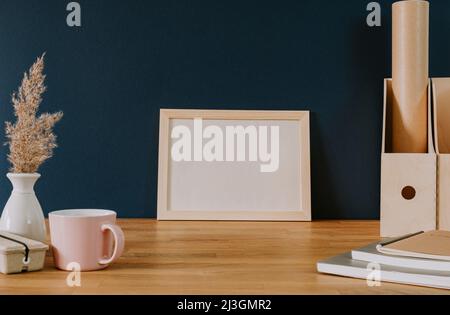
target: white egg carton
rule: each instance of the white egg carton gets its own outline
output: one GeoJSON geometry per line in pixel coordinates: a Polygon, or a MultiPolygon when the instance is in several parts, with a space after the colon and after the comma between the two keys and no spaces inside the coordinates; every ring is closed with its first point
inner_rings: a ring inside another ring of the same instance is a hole
{"type": "Polygon", "coordinates": [[[36,271],[43,269],[45,260],[46,252],[48,250],[49,246],[41,242],[33,240],[20,236],[6,232],[0,230],[0,272],[4,274],[9,274],[36,271]]]}

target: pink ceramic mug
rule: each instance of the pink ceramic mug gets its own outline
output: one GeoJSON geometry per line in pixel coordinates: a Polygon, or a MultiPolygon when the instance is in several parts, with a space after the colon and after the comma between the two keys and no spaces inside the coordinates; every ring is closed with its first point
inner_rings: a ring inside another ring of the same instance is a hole
{"type": "Polygon", "coordinates": [[[55,264],[58,269],[72,271],[79,263],[80,271],[88,271],[104,269],[120,257],[124,248],[124,235],[120,227],[115,224],[116,220],[116,212],[108,210],[82,209],[75,209],[73,210],[66,210],[56,211],[49,214],[51,240],[55,264]]]}

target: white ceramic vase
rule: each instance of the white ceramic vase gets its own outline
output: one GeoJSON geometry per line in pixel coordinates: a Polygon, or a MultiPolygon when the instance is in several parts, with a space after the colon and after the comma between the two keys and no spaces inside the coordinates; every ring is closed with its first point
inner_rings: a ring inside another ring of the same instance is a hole
{"type": "Polygon", "coordinates": [[[41,175],[36,173],[30,174],[9,173],[7,176],[11,182],[13,187],[13,190],[10,197],[5,206],[0,221],[0,230],[6,231],[12,233],[23,236],[27,238],[43,242],[46,242],[46,228],[44,214],[34,191],[34,185],[41,175]]]}

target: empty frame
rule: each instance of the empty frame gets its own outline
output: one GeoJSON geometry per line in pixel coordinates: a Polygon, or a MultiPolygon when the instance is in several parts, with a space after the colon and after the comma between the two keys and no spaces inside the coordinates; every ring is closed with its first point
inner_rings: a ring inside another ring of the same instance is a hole
{"type": "Polygon", "coordinates": [[[309,112],[304,111],[177,110],[161,109],[160,116],[159,169],[158,182],[158,220],[243,220],[266,221],[311,221],[311,215],[309,117],[309,112]]]}

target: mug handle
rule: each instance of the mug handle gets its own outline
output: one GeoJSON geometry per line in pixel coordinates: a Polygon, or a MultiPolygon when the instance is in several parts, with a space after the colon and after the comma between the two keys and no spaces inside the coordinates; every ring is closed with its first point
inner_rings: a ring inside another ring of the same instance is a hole
{"type": "Polygon", "coordinates": [[[114,249],[113,253],[111,257],[107,259],[103,259],[99,261],[99,264],[104,265],[108,265],[115,261],[122,255],[124,248],[124,234],[122,230],[119,226],[111,224],[103,224],[101,228],[103,232],[107,230],[111,231],[114,237],[114,243],[115,241],[114,249]]]}

